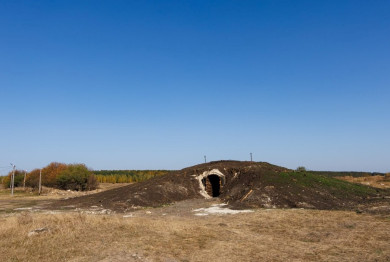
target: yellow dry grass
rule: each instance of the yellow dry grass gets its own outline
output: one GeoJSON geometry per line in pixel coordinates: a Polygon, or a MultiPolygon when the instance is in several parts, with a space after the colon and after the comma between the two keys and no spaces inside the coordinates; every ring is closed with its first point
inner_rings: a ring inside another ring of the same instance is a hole
{"type": "Polygon", "coordinates": [[[335,177],[337,178],[348,182],[357,183],[374,187],[381,188],[390,188],[390,175],[382,176],[378,176],[356,177],[349,176],[339,177],[335,177]]]}
{"type": "Polygon", "coordinates": [[[0,247],[1,261],[390,261],[390,218],[374,216],[343,211],[294,210],[267,210],[261,209],[251,213],[232,215],[220,215],[201,217],[190,215],[183,216],[157,215],[151,210],[152,214],[145,214],[145,211],[140,211],[133,217],[123,217],[123,215],[90,215],[78,213],[63,213],[51,214],[35,213],[3,214],[0,218],[0,247]],[[29,231],[46,226],[49,231],[28,237],[29,231]]]}
{"type": "Polygon", "coordinates": [[[42,187],[42,191],[41,195],[38,195],[37,189],[33,190],[32,188],[27,188],[23,189],[22,187],[16,187],[14,191],[14,197],[11,196],[11,191],[9,188],[5,189],[0,187],[0,199],[16,199],[21,198],[25,199],[27,198],[31,200],[33,199],[40,200],[47,200],[60,199],[68,197],[73,197],[80,196],[97,193],[116,188],[128,185],[131,183],[118,183],[114,184],[110,183],[100,183],[98,189],[93,190],[89,191],[73,191],[61,190],[53,188],[46,187],[42,187]]]}

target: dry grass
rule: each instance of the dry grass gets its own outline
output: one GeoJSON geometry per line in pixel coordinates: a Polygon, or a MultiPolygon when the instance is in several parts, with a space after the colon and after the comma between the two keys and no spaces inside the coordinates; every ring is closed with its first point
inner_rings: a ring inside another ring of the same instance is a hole
{"type": "Polygon", "coordinates": [[[125,218],[120,215],[89,215],[77,213],[42,214],[36,213],[22,213],[10,215],[1,215],[0,220],[0,251],[3,261],[390,261],[390,217],[379,217],[340,211],[292,210],[258,210],[253,213],[233,215],[200,217],[190,216],[162,216],[153,214],[136,213],[135,217],[125,218]],[[30,230],[46,227],[50,230],[31,237],[27,236],[30,230]]]}
{"type": "Polygon", "coordinates": [[[43,187],[42,195],[38,195],[37,191],[35,191],[30,188],[22,189],[24,188],[15,188],[14,195],[15,196],[11,196],[11,192],[9,188],[5,189],[0,189],[0,213],[7,212],[12,212],[16,208],[23,208],[35,206],[47,203],[48,202],[54,200],[62,199],[70,197],[75,197],[90,194],[92,194],[124,186],[129,184],[127,183],[118,184],[106,183],[101,183],[98,189],[90,191],[85,191],[81,192],[60,190],[52,188],[43,187]]]}
{"type": "Polygon", "coordinates": [[[390,188],[390,175],[387,174],[386,176],[377,176],[357,177],[348,176],[340,177],[335,177],[341,180],[348,181],[348,182],[357,183],[374,187],[379,188],[390,188]]]}
{"type": "Polygon", "coordinates": [[[11,191],[9,188],[5,189],[0,187],[0,199],[11,199],[24,198],[46,200],[60,199],[68,197],[73,197],[91,194],[93,194],[104,191],[124,186],[131,184],[129,183],[120,183],[115,184],[109,183],[100,183],[98,189],[89,191],[75,191],[61,190],[53,188],[46,187],[42,187],[42,191],[41,195],[38,195],[37,189],[33,190],[32,188],[28,188],[24,189],[20,187],[15,188],[13,197],[11,197],[11,191]]]}

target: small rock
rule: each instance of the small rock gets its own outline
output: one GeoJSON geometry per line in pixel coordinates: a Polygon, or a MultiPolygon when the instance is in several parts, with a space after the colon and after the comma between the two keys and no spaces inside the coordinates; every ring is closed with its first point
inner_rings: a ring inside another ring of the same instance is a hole
{"type": "Polygon", "coordinates": [[[29,237],[45,232],[49,231],[49,228],[45,227],[41,228],[40,228],[33,230],[28,233],[28,237],[29,237]]]}

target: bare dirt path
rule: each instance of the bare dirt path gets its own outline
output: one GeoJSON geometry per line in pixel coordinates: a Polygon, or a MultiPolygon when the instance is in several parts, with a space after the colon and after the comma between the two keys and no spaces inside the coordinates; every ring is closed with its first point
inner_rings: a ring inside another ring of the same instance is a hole
{"type": "Polygon", "coordinates": [[[0,189],[0,213],[8,213],[17,211],[30,210],[39,210],[49,205],[58,200],[71,198],[93,194],[125,186],[130,184],[125,183],[121,184],[101,183],[98,189],[86,192],[68,191],[49,188],[44,187],[41,195],[38,195],[37,192],[29,188],[24,190],[21,188],[16,188],[14,192],[14,196],[11,196],[11,192],[10,189],[0,189]]]}

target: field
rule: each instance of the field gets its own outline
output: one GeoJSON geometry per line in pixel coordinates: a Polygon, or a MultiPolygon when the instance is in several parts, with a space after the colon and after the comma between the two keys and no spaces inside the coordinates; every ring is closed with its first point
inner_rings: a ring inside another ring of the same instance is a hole
{"type": "MultiPolygon", "coordinates": [[[[295,172],[265,163],[222,161],[188,168],[140,183],[130,184],[101,184],[99,189],[88,192],[67,191],[45,188],[40,196],[29,190],[17,189],[13,198],[9,189],[0,189],[0,247],[1,261],[197,261],[390,261],[390,195],[387,187],[377,188],[348,182],[306,172],[295,172]],[[200,186],[194,175],[212,170],[216,174],[215,167],[224,170],[225,175],[219,198],[205,198],[199,195],[200,186]]],[[[371,186],[386,182],[370,177],[371,186]]],[[[350,180],[363,179],[350,176],[350,180]]]]}
{"type": "Polygon", "coordinates": [[[377,188],[390,188],[390,177],[377,175],[377,176],[358,177],[348,176],[339,177],[337,178],[349,182],[361,184],[374,187],[377,188]]]}
{"type": "Polygon", "coordinates": [[[129,184],[121,184],[101,183],[98,189],[90,191],[81,192],[75,191],[67,191],[50,188],[43,187],[41,196],[37,192],[30,189],[23,190],[22,188],[15,188],[14,195],[12,198],[10,189],[4,189],[4,187],[0,187],[0,213],[12,213],[15,209],[19,208],[23,209],[33,207],[41,206],[50,203],[55,200],[69,198],[86,195],[93,194],[124,186],[129,184]]]}
{"type": "Polygon", "coordinates": [[[327,211],[296,209],[258,209],[250,213],[224,215],[218,214],[203,216],[196,216],[193,208],[212,205],[215,201],[198,200],[181,202],[167,207],[145,209],[129,214],[97,215],[80,212],[44,213],[31,213],[25,212],[0,215],[0,251],[2,255],[2,261],[390,261],[390,249],[388,244],[390,240],[390,217],[369,215],[343,211],[327,211]],[[43,228],[43,232],[28,236],[31,230],[43,228]]]}

